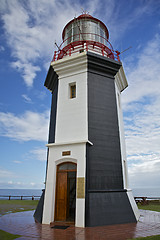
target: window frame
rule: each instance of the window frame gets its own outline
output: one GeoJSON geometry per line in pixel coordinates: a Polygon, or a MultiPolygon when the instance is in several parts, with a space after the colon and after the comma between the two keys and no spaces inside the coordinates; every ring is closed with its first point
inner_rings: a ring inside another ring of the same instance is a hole
{"type": "Polygon", "coordinates": [[[76,82],[72,82],[74,83],[70,83],[69,86],[69,97],[70,99],[74,99],[77,97],[77,93],[76,89],[77,91],[76,86],[76,82]]]}

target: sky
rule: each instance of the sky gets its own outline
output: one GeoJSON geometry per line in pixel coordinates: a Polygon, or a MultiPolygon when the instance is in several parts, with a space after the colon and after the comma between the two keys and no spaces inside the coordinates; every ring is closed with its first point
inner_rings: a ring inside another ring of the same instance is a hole
{"type": "Polygon", "coordinates": [[[124,121],[129,178],[129,184],[130,188],[150,188],[159,187],[160,183],[160,13],[160,0],[89,0],[87,1],[77,0],[0,0],[0,116],[0,188],[24,188],[39,189],[44,188],[47,154],[47,150],[46,146],[48,139],[49,120],[51,101],[51,93],[44,87],[44,83],[55,49],[56,51],[55,40],[59,46],[62,41],[61,35],[64,27],[69,21],[81,14],[83,10],[104,22],[108,29],[110,37],[109,39],[113,46],[114,50],[118,50],[122,52],[120,56],[126,75],[128,81],[129,87],[122,92],[122,97],[124,121]],[[130,47],[127,51],[123,51],[130,47]]]}

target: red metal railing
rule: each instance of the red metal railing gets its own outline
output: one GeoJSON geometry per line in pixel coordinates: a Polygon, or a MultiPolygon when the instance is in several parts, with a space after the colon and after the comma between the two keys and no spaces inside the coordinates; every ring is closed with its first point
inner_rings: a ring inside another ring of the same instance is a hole
{"type": "Polygon", "coordinates": [[[54,52],[54,56],[52,61],[55,61],[61,59],[65,56],[71,56],[71,55],[85,51],[90,51],[95,52],[103,56],[113,59],[117,61],[120,61],[119,55],[121,54],[117,51],[114,51],[112,46],[110,42],[108,40],[101,36],[97,34],[89,33],[81,33],[79,34],[73,35],[63,41],[59,48],[59,50],[54,52]],[[92,40],[92,38],[99,38],[98,41],[92,40]],[[86,40],[85,41],[86,35],[88,39],[91,38],[90,40],[86,40]],[[108,46],[104,45],[107,44],[108,44],[108,46]]]}

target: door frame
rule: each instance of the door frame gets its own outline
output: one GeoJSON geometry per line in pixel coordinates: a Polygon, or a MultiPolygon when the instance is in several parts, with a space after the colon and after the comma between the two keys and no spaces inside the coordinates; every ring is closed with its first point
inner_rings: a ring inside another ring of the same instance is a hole
{"type": "MultiPolygon", "coordinates": [[[[58,188],[57,183],[58,185],[58,174],[59,172],[63,173],[64,171],[64,173],[71,172],[76,172],[76,179],[77,177],[77,163],[67,160],[69,161],[61,162],[60,163],[56,165],[56,177],[55,188],[56,186],[55,193],[55,201],[54,216],[54,222],[58,221],[59,222],[67,222],[67,220],[63,221],[60,221],[56,220],[57,215],[56,217],[57,200],[57,197],[58,193],[57,195],[58,188]],[[64,164],[67,164],[68,163],[72,164],[76,166],[76,169],[66,170],[59,170],[59,167],[64,164]]],[[[65,210],[68,211],[68,208],[65,210]]],[[[75,210],[76,212],[76,207],[75,210]]],[[[77,182],[77,179],[76,180],[77,182]]],[[[67,200],[68,202],[68,199],[67,200]]],[[[75,220],[74,221],[75,223],[75,220]]]]}

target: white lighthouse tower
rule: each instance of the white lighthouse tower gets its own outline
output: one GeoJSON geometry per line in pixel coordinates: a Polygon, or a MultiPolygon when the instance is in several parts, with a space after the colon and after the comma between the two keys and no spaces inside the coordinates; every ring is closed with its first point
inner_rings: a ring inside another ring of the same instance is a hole
{"type": "Polygon", "coordinates": [[[41,200],[40,215],[41,222],[48,225],[52,222],[74,222],[76,227],[95,226],[136,222],[139,217],[139,213],[131,191],[128,187],[127,167],[122,113],[121,100],[121,93],[128,85],[122,65],[119,59],[119,52],[114,52],[112,47],[108,40],[109,36],[108,30],[104,23],[88,14],[83,14],[68,23],[65,27],[62,34],[63,42],[59,50],[55,53],[46,78],[45,85],[52,93],[52,100],[48,148],[48,155],[45,192],[41,200]]]}

